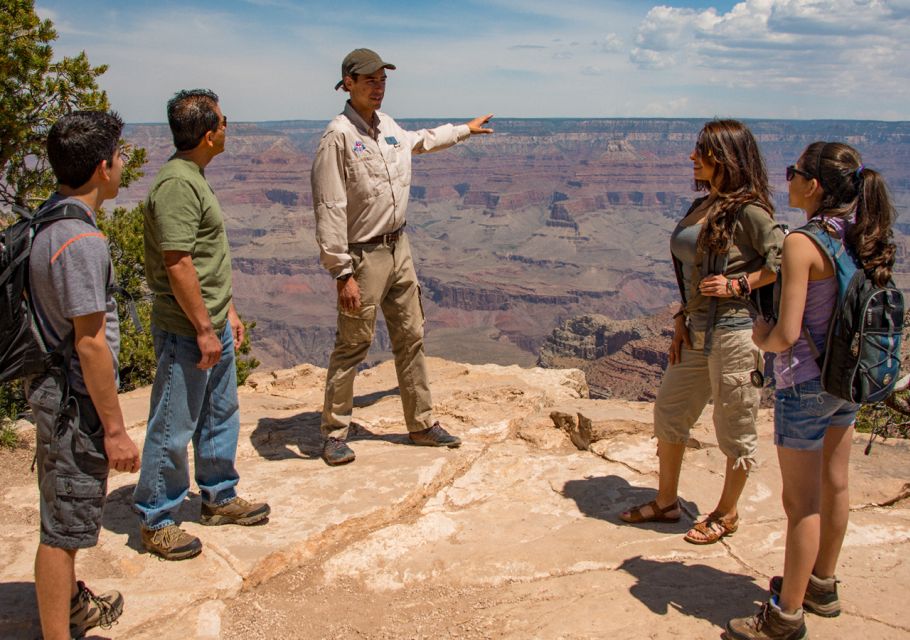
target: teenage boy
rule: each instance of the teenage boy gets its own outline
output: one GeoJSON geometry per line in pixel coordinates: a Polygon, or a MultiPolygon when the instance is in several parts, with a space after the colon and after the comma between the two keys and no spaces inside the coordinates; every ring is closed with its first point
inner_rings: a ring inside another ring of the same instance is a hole
{"type": "Polygon", "coordinates": [[[76,550],[97,545],[109,470],[136,472],[140,465],[139,451],[127,433],[117,394],[120,337],[116,303],[112,296],[115,279],[107,240],[95,224],[95,213],[105,200],[117,196],[124,162],[118,144],[124,123],[115,113],[81,111],[64,116],[50,130],[47,142],[48,158],[58,182],[58,190],[40,210],[67,204],[84,210],[85,219],[63,219],[41,228],[34,238],[30,258],[30,297],[36,322],[48,350],[56,350],[71,339],[69,365],[26,380],[26,395],[36,420],[37,444],[36,454],[40,495],[41,536],[35,563],[35,580],[41,627],[45,640],[81,638],[88,629],[98,626],[109,628],[122,613],[123,597],[116,591],[96,595],[74,576],[76,550]]]}

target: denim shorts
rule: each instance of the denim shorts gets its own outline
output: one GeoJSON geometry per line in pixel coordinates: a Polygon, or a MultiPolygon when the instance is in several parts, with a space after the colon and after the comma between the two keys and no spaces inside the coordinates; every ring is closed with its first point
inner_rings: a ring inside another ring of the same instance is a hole
{"type": "Polygon", "coordinates": [[[838,398],[822,390],[820,378],[815,378],[789,387],[776,390],[775,395],[774,420],[774,441],[777,446],[800,450],[822,450],[825,433],[828,427],[837,427],[844,428],[853,425],[860,405],[838,398]]]}
{"type": "Polygon", "coordinates": [[[97,544],[102,522],[102,511],[105,499],[109,469],[104,447],[103,427],[89,397],[70,391],[69,398],[61,413],[62,382],[58,376],[49,375],[29,380],[27,384],[27,398],[36,420],[36,457],[40,499],[41,543],[53,547],[67,549],[89,548],[97,544]]]}

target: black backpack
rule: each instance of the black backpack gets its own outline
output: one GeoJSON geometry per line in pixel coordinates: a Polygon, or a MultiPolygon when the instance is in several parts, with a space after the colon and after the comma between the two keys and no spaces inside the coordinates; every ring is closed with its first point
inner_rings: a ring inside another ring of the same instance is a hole
{"type": "Polygon", "coordinates": [[[29,298],[29,262],[31,249],[35,236],[41,229],[54,222],[65,219],[77,219],[93,224],[85,210],[75,204],[62,204],[41,209],[36,214],[18,207],[13,207],[21,218],[0,232],[0,384],[31,375],[40,374],[58,367],[64,367],[73,349],[72,334],[53,351],[48,350],[35,322],[29,298]]]}
{"type": "Polygon", "coordinates": [[[884,286],[878,287],[867,276],[860,263],[825,221],[813,219],[803,227],[792,232],[807,235],[826,253],[835,269],[838,286],[837,301],[828,326],[824,353],[819,354],[805,325],[803,330],[810,348],[820,367],[822,387],[827,393],[855,403],[875,403],[885,400],[892,392],[897,381],[900,365],[900,348],[904,317],[904,302],[902,293],[891,280],[884,286]]]}

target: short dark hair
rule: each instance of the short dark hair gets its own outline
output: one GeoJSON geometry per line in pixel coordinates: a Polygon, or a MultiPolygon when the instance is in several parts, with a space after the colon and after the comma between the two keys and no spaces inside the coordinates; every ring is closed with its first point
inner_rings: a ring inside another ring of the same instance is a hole
{"type": "Polygon", "coordinates": [[[47,145],[48,158],[57,180],[61,184],[75,189],[81,187],[89,181],[100,162],[105,161],[111,163],[123,129],[123,122],[117,112],[89,111],[76,111],[61,117],[51,128],[48,134],[47,145]]]}
{"type": "Polygon", "coordinates": [[[205,89],[180,90],[167,104],[167,111],[168,121],[173,137],[175,147],[181,151],[191,150],[199,144],[207,132],[216,132],[221,124],[214,108],[218,103],[218,96],[212,91],[205,89]]]}

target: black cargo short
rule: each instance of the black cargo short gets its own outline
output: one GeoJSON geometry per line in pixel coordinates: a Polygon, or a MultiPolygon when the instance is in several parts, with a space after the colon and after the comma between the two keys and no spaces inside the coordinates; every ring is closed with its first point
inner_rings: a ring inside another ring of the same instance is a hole
{"type": "Polygon", "coordinates": [[[40,496],[41,544],[69,550],[96,546],[101,526],[102,510],[107,489],[108,463],[104,448],[103,427],[89,397],[70,391],[69,398],[61,411],[63,384],[58,375],[28,380],[26,388],[27,398],[35,417],[37,441],[36,455],[40,496]]]}

